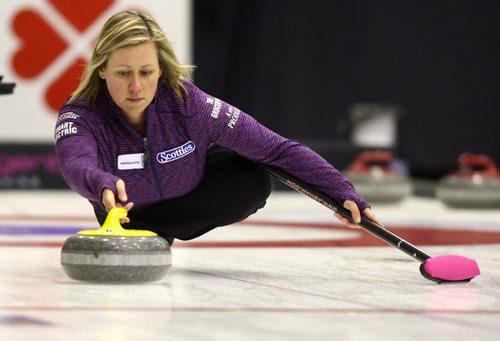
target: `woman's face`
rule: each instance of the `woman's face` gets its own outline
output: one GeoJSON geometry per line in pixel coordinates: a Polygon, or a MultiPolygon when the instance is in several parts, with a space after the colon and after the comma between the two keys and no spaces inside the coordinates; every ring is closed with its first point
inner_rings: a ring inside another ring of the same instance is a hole
{"type": "Polygon", "coordinates": [[[161,75],[156,47],[153,42],[147,42],[136,46],[120,48],[111,53],[110,57],[104,69],[100,70],[99,76],[106,81],[107,87],[110,94],[115,103],[122,109],[127,118],[134,120],[141,116],[154,97],[158,86],[158,80],[161,75]]]}

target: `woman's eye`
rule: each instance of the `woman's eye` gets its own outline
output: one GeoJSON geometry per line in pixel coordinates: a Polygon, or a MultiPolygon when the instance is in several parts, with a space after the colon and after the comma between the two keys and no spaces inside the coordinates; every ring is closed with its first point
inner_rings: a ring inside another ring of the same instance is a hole
{"type": "Polygon", "coordinates": [[[144,76],[149,76],[154,72],[151,70],[143,70],[142,72],[141,70],[141,75],[144,76]]]}
{"type": "Polygon", "coordinates": [[[117,72],[118,76],[122,77],[126,77],[129,76],[130,72],[129,74],[129,71],[119,71],[117,72]]]}

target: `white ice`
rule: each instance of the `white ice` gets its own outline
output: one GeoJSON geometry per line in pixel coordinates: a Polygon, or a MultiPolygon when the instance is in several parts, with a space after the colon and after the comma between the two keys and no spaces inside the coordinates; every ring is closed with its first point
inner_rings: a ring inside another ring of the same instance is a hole
{"type": "MultiPolygon", "coordinates": [[[[439,285],[422,277],[418,270],[419,263],[393,247],[192,247],[201,242],[286,241],[357,238],[362,230],[324,230],[307,227],[307,223],[337,223],[330,211],[298,193],[273,193],[266,207],[243,224],[220,228],[190,244],[176,241],[173,248],[173,268],[163,281],[131,285],[107,285],[76,282],[66,277],[59,264],[60,246],[38,246],[46,242],[60,245],[69,235],[40,236],[0,234],[0,340],[314,340],[500,340],[500,244],[420,246],[430,254],[458,254],[476,259],[483,273],[469,283],[439,285]],[[282,227],[261,225],[266,222],[304,223],[304,227],[282,227]]],[[[97,228],[89,203],[69,191],[25,192],[3,191],[0,195],[0,226],[35,227],[47,226],[97,228]]],[[[423,229],[450,228],[500,232],[500,210],[451,210],[433,199],[410,198],[399,205],[373,207],[386,226],[419,226],[423,229]]]]}

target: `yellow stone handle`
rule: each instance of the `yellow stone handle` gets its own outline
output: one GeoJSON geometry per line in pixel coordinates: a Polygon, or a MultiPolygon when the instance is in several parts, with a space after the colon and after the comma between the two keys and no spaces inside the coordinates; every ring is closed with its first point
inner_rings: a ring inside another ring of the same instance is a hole
{"type": "Polygon", "coordinates": [[[120,219],[127,217],[127,210],[121,207],[117,207],[119,208],[114,208],[109,211],[105,221],[101,227],[95,230],[83,230],[76,233],[79,235],[104,236],[157,236],[157,234],[153,232],[145,230],[139,230],[125,229],[121,226],[120,219]]]}
{"type": "Polygon", "coordinates": [[[105,221],[101,227],[100,229],[105,231],[103,232],[108,233],[118,233],[118,234],[123,232],[123,227],[121,226],[120,219],[127,217],[127,210],[121,207],[117,207],[119,208],[113,208],[109,211],[105,221]]]}

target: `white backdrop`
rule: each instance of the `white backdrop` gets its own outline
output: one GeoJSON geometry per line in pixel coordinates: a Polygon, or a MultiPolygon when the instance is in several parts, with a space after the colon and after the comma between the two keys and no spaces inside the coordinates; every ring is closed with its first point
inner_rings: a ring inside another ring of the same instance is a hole
{"type": "MultiPolygon", "coordinates": [[[[141,9],[153,15],[160,24],[173,44],[179,59],[184,63],[191,63],[191,0],[151,0],[145,1],[121,0],[108,0],[104,2],[110,6],[95,13],[87,27],[79,30],[75,25],[81,13],[67,13],[60,8],[68,8],[68,4],[84,3],[90,7],[98,2],[101,7],[103,0],[17,0],[15,1],[0,1],[0,75],[4,76],[4,82],[17,82],[13,95],[0,95],[0,142],[52,142],[56,111],[46,99],[46,93],[66,70],[80,58],[89,59],[93,42],[105,20],[117,11],[128,9],[141,9]],[[62,40],[66,42],[67,47],[35,74],[27,76],[22,72],[22,63],[16,66],[13,62],[15,56],[31,49],[28,60],[24,65],[29,64],[37,58],[37,49],[51,49],[51,46],[33,47],[43,39],[36,36],[45,33],[40,29],[36,29],[36,21],[44,22],[58,34],[62,40]],[[28,23],[14,31],[15,20],[28,23]],[[36,18],[36,20],[19,20],[23,13],[25,18],[36,18]]],[[[88,17],[85,13],[80,18],[88,17]]]]}

